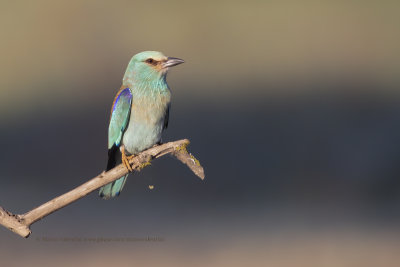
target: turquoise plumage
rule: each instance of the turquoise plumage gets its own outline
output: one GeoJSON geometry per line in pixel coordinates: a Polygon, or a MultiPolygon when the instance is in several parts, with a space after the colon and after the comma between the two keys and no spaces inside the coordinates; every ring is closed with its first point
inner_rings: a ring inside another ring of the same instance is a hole
{"type": "Polygon", "coordinates": [[[124,132],[128,123],[131,109],[132,98],[132,94],[129,88],[124,88],[126,89],[122,89],[118,92],[112,108],[112,114],[110,119],[108,139],[108,149],[111,149],[112,146],[115,145],[119,146],[124,132]]]}
{"type": "MultiPolygon", "coordinates": [[[[171,95],[166,79],[167,73],[170,67],[183,63],[183,60],[177,58],[165,57],[162,53],[154,51],[146,51],[135,55],[129,63],[123,79],[123,84],[120,90],[115,97],[111,112],[108,135],[108,159],[107,170],[112,169],[121,160],[128,170],[133,171],[127,162],[127,155],[134,155],[161,142],[161,134],[168,124],[169,111],[171,95]]],[[[100,197],[107,199],[119,195],[126,181],[127,175],[101,188],[99,192],[100,197]]]]}

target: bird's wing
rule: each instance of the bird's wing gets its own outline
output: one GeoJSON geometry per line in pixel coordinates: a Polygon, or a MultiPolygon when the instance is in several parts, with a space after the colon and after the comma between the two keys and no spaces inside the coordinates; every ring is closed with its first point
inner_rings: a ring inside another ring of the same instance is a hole
{"type": "Polygon", "coordinates": [[[132,99],[132,95],[129,88],[122,88],[117,94],[114,100],[112,107],[109,126],[108,137],[108,148],[111,149],[114,145],[119,147],[124,133],[128,125],[130,116],[132,99]]]}
{"type": "MultiPolygon", "coordinates": [[[[130,114],[131,110],[132,96],[131,92],[129,88],[122,88],[117,94],[114,100],[111,111],[109,127],[108,138],[108,156],[107,171],[111,169],[116,165],[118,156],[120,152],[118,148],[120,146],[123,135],[129,123],[130,114]]],[[[100,188],[99,194],[101,198],[108,199],[116,196],[120,193],[128,175],[125,175],[119,179],[100,188]]]]}

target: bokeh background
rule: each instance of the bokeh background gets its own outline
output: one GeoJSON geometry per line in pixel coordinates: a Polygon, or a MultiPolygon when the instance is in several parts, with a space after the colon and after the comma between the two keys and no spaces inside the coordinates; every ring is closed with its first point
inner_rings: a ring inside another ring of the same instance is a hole
{"type": "Polygon", "coordinates": [[[106,165],[108,113],[129,59],[136,53],[145,50],[159,50],[167,55],[185,59],[186,63],[173,69],[167,78],[174,94],[169,126],[163,141],[190,138],[190,148],[206,169],[206,178],[203,182],[176,160],[166,157],[155,161],[152,166],[130,177],[120,198],[104,202],[94,193],[33,225],[31,238],[23,239],[5,229],[0,229],[0,257],[2,266],[152,266],[397,266],[400,261],[400,98],[399,94],[400,76],[400,5],[398,1],[138,1],[2,1],[0,5],[0,205],[15,213],[22,213],[79,185],[103,170],[106,165]],[[160,241],[137,241],[149,237],[160,241]]]}

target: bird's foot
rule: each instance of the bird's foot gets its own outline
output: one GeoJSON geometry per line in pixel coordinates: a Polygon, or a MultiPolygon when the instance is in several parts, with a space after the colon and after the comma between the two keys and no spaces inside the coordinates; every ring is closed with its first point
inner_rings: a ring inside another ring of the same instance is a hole
{"type": "Polygon", "coordinates": [[[135,155],[128,156],[125,154],[125,150],[123,146],[121,149],[122,155],[122,162],[129,172],[133,172],[133,170],[129,162],[129,160],[131,160],[134,156],[135,155]]]}
{"type": "Polygon", "coordinates": [[[133,170],[129,162],[129,157],[125,156],[126,157],[122,156],[122,162],[129,172],[133,172],[133,170]]]}

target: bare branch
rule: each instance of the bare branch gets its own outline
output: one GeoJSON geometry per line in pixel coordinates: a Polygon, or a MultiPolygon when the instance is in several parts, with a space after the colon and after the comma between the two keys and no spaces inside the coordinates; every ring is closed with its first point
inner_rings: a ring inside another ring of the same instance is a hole
{"type": "Polygon", "coordinates": [[[0,223],[7,228],[12,231],[24,237],[28,237],[31,232],[29,228],[26,224],[23,224],[20,220],[18,215],[14,215],[9,212],[3,208],[1,206],[0,208],[0,223]]]}
{"type": "MultiPolygon", "coordinates": [[[[102,173],[87,182],[64,194],[53,199],[30,211],[22,215],[15,215],[0,207],[0,224],[6,227],[10,230],[24,237],[28,237],[31,234],[30,227],[35,222],[85,196],[97,189],[105,185],[118,179],[128,173],[128,171],[124,165],[120,164],[107,172],[102,173]]],[[[190,140],[184,139],[155,146],[140,153],[129,161],[133,170],[140,170],[148,165],[151,160],[167,154],[170,154],[174,156],[189,167],[199,178],[204,179],[204,170],[197,159],[195,159],[193,155],[188,152],[186,148],[190,140]]]]}

